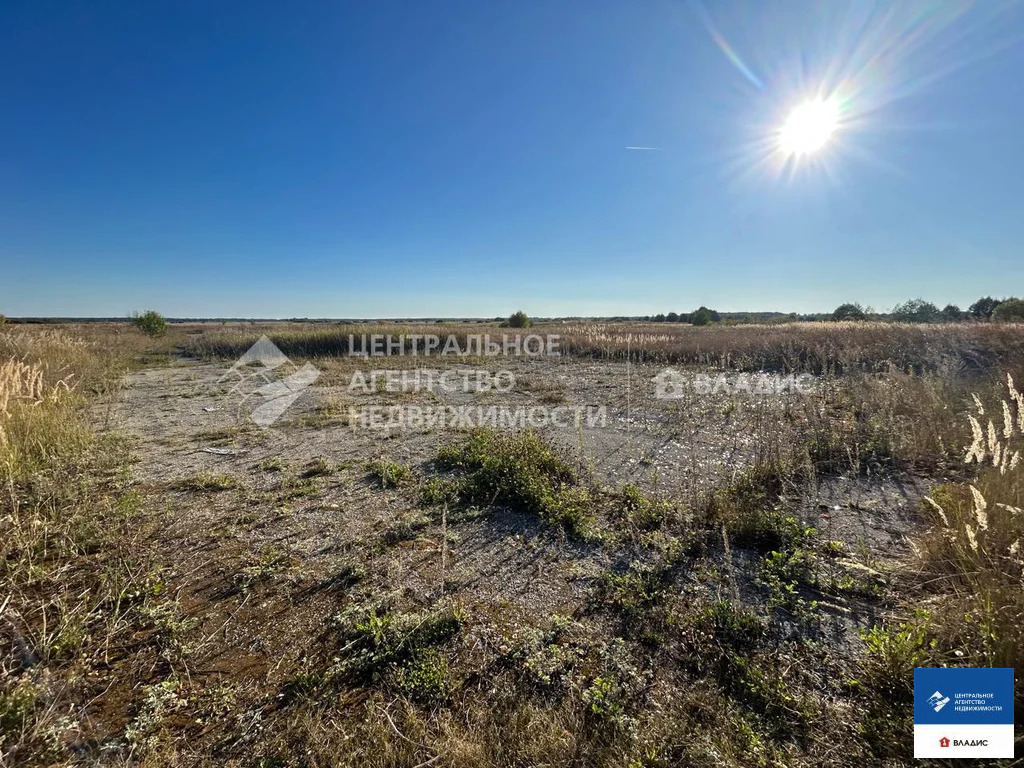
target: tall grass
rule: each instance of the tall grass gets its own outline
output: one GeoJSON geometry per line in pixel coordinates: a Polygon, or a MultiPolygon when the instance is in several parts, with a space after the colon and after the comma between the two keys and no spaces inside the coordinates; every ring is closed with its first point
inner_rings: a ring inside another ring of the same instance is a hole
{"type": "MultiPolygon", "coordinates": [[[[414,350],[422,352],[423,340],[414,343],[411,337],[434,335],[446,340],[450,335],[457,340],[461,348],[465,348],[470,327],[464,324],[456,326],[433,324],[368,324],[347,324],[335,326],[285,324],[249,329],[232,328],[220,329],[205,329],[203,333],[193,335],[184,346],[184,352],[193,356],[231,359],[241,355],[265,333],[288,357],[340,357],[359,354],[363,348],[363,337],[375,335],[406,339],[404,353],[410,353],[414,350]]],[[[480,330],[472,329],[473,333],[509,334],[524,333],[516,330],[489,328],[481,325],[480,330]]]]}
{"type": "Polygon", "coordinates": [[[48,331],[40,334],[24,335],[16,339],[8,335],[0,337],[0,355],[8,355],[0,365],[0,474],[8,491],[34,471],[52,461],[58,461],[83,447],[87,431],[81,419],[81,399],[78,393],[79,386],[92,378],[88,344],[60,331],[48,331]]]}
{"type": "Polygon", "coordinates": [[[92,433],[88,409],[91,396],[108,390],[117,371],[100,348],[63,331],[0,332],[0,632],[13,649],[0,660],[0,764],[44,764],[66,759],[68,743],[79,740],[82,722],[74,713],[108,683],[94,673],[138,626],[149,574],[133,542],[138,531],[129,523],[136,503],[121,483],[123,455],[117,444],[92,433]]]}
{"type": "Polygon", "coordinates": [[[1017,667],[1024,662],[1024,466],[1021,461],[1024,444],[1024,396],[1016,389],[1012,377],[1006,376],[1006,395],[988,406],[975,396],[976,412],[967,416],[972,427],[973,443],[967,448],[966,461],[980,467],[977,476],[971,484],[949,484],[939,487],[927,501],[935,524],[919,547],[923,568],[942,596],[938,618],[943,624],[942,635],[959,650],[968,665],[1017,667]]]}
{"type": "Polygon", "coordinates": [[[617,359],[626,358],[671,364],[691,364],[746,371],[805,372],[815,374],[861,372],[977,372],[997,370],[1024,354],[1024,336],[1019,327],[968,323],[933,326],[868,322],[838,322],[704,327],[618,324],[571,325],[549,330],[562,333],[562,350],[570,355],[617,359]]]}
{"type": "MultiPolygon", "coordinates": [[[[627,358],[654,363],[709,366],[726,370],[763,371],[822,374],[858,372],[879,373],[898,372],[954,374],[998,371],[1024,355],[1024,337],[1019,326],[967,323],[936,326],[866,322],[843,322],[699,327],[644,324],[550,324],[532,326],[526,333],[558,336],[562,355],[615,360],[627,358]]],[[[186,353],[197,357],[238,358],[264,333],[287,355],[295,357],[340,357],[359,351],[363,333],[397,336],[454,335],[463,347],[469,334],[499,334],[521,332],[485,325],[366,323],[330,326],[288,323],[253,327],[204,328],[190,336],[182,347],[186,353]]]]}

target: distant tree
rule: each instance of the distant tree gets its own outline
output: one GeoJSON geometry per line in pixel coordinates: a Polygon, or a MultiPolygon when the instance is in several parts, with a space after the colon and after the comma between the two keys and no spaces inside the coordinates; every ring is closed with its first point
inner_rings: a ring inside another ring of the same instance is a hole
{"type": "Polygon", "coordinates": [[[1010,298],[999,303],[992,313],[991,318],[992,322],[1024,322],[1024,300],[1016,298],[1010,298]]]}
{"type": "Polygon", "coordinates": [[[666,322],[670,322],[674,323],[679,322],[680,318],[679,314],[675,312],[668,312],[665,318],[666,322]]]}
{"type": "Polygon", "coordinates": [[[937,321],[941,315],[940,311],[936,305],[921,299],[913,299],[894,307],[892,314],[893,319],[899,322],[918,323],[929,323],[937,321]]]}
{"type": "Polygon", "coordinates": [[[701,306],[693,313],[691,321],[693,325],[700,326],[704,326],[716,321],[715,316],[718,314],[704,306],[701,306]]]}
{"type": "Polygon", "coordinates": [[[653,321],[656,322],[665,322],[666,320],[666,315],[663,313],[659,313],[653,317],[653,321]]]}
{"type": "Polygon", "coordinates": [[[166,319],[158,312],[154,310],[148,310],[144,312],[134,312],[132,316],[132,321],[135,326],[148,335],[154,337],[161,336],[166,333],[168,325],[166,319]]]}
{"type": "Polygon", "coordinates": [[[963,319],[964,312],[955,304],[947,304],[941,311],[943,319],[950,322],[955,322],[963,319]]]}
{"type": "Polygon", "coordinates": [[[846,303],[837,307],[832,314],[832,319],[837,321],[850,320],[860,321],[866,319],[866,314],[863,307],[858,303],[846,303]]]}
{"type": "Polygon", "coordinates": [[[968,312],[973,319],[982,320],[986,320],[990,319],[993,312],[1000,303],[1000,301],[989,296],[978,299],[968,308],[968,312]]]}
{"type": "Polygon", "coordinates": [[[510,315],[507,321],[508,327],[517,328],[529,328],[531,324],[529,316],[523,311],[519,310],[510,315]]]}

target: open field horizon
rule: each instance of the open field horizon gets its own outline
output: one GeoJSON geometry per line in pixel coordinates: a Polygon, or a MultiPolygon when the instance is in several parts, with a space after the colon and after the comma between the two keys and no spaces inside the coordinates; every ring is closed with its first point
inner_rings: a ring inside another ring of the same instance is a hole
{"type": "Polygon", "coordinates": [[[935,768],[1024,766],[1024,28],[1024,0],[515,0],[84,2],[0,2],[0,544],[0,768],[935,768]]]}
{"type": "Polygon", "coordinates": [[[1016,666],[1024,643],[1022,471],[1024,336],[1019,325],[844,322],[645,330],[654,324],[537,325],[522,329],[462,324],[368,324],[343,333],[318,324],[170,325],[154,337],[127,323],[0,327],[0,348],[10,357],[0,400],[0,442],[4,471],[4,606],[10,654],[0,695],[4,758],[16,764],[351,765],[905,765],[911,761],[913,669],[918,666],[1016,666]],[[473,348],[487,334],[509,346],[473,348]]]}

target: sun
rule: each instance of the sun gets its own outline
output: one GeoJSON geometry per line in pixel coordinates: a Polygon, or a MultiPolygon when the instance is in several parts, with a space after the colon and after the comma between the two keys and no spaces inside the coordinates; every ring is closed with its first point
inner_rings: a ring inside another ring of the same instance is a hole
{"type": "Polygon", "coordinates": [[[838,126],[839,110],[834,100],[809,100],[799,105],[792,111],[781,129],[779,136],[780,149],[787,155],[803,155],[813,153],[821,149],[830,139],[838,126]]]}

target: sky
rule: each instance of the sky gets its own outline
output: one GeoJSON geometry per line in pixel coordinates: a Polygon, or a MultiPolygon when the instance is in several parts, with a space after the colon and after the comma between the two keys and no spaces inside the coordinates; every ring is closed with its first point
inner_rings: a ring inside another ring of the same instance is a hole
{"type": "Polygon", "coordinates": [[[0,311],[10,316],[119,316],[150,307],[172,317],[492,317],[522,309],[535,316],[643,315],[708,306],[725,311],[826,311],[851,300],[882,310],[914,297],[966,306],[982,295],[1024,294],[1024,6],[1019,0],[860,2],[605,0],[296,2],[68,2],[7,0],[0,7],[0,311]],[[813,155],[784,156],[778,134],[791,110],[810,98],[836,104],[840,120],[829,142],[813,155]]]}

